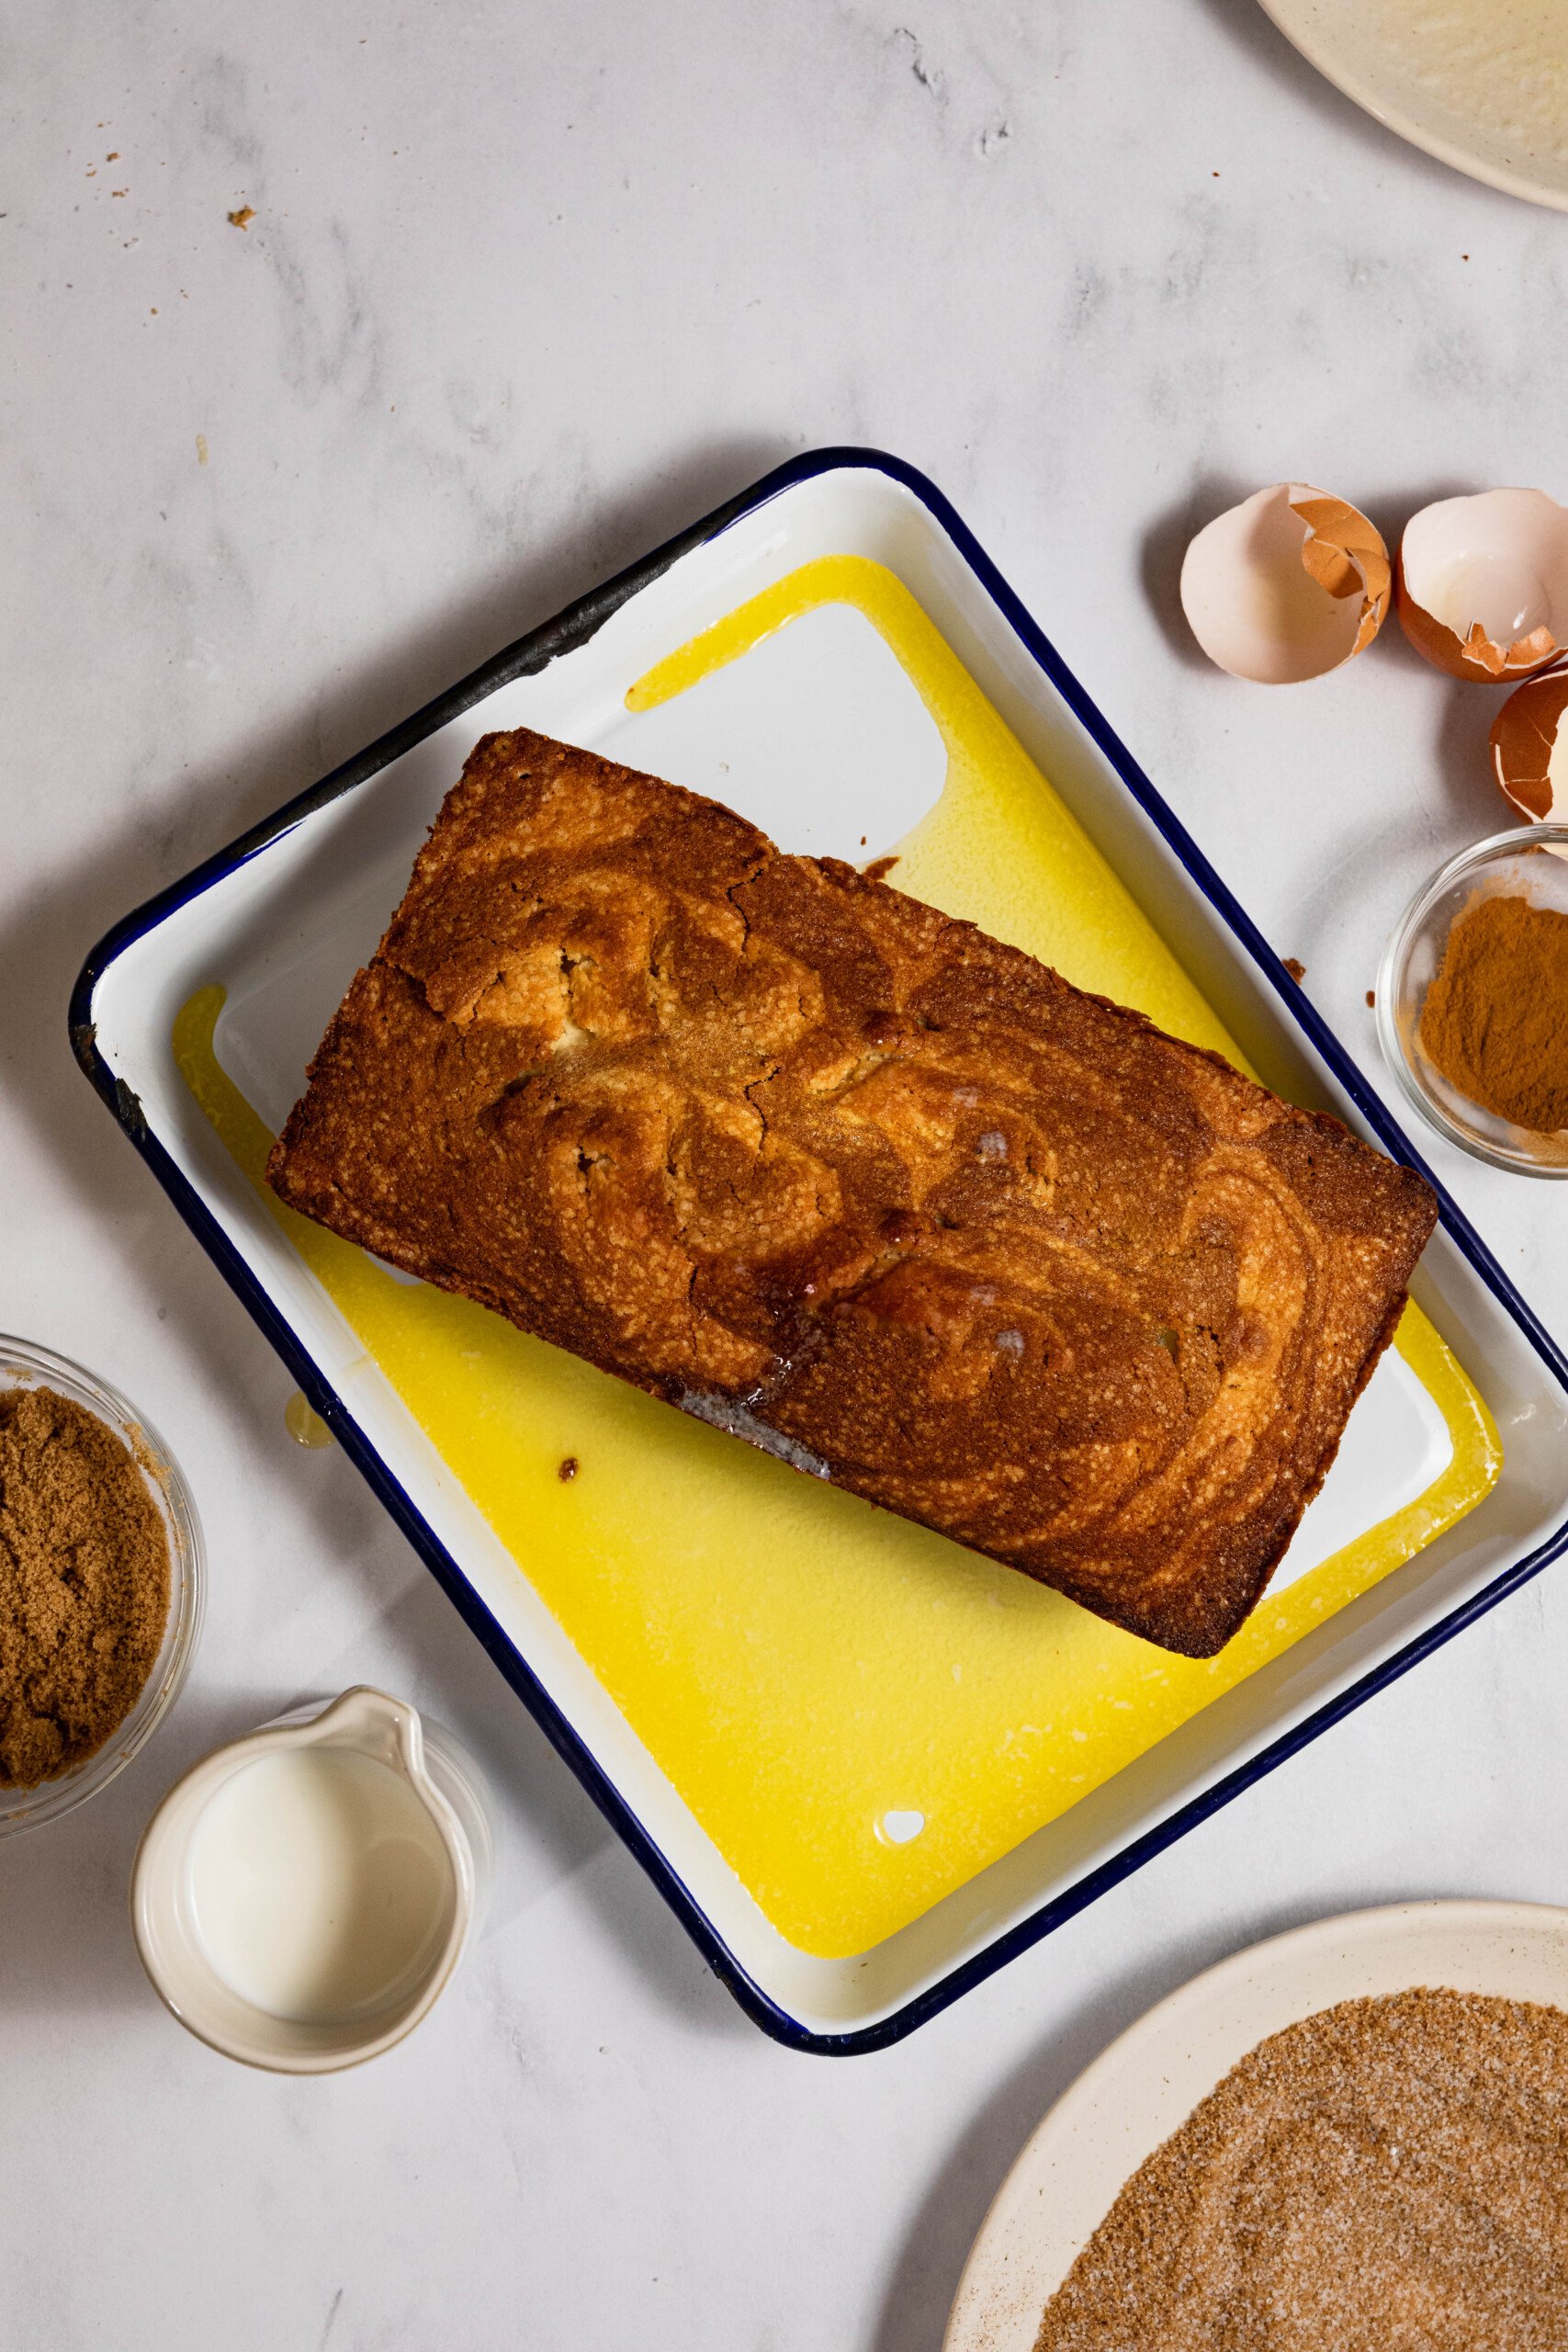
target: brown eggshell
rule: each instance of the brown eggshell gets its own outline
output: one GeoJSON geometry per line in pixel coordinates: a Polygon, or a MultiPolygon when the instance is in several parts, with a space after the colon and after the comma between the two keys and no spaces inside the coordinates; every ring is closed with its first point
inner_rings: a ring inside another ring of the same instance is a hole
{"type": "Polygon", "coordinates": [[[1299,487],[1292,490],[1291,505],[1309,528],[1301,559],[1304,569],[1337,599],[1361,595],[1360,617],[1352,654],[1359,653],[1376,636],[1386,614],[1393,578],[1386,546],[1380,533],[1365,515],[1347,502],[1299,487]]]}
{"type": "Polygon", "coordinates": [[[1568,512],[1541,491],[1500,489],[1436,503],[1419,511],[1406,526],[1397,560],[1395,600],[1402,626],[1414,647],[1433,664],[1456,678],[1493,684],[1534,675],[1560,658],[1568,641],[1568,512]]]}
{"type": "Polygon", "coordinates": [[[1568,808],[1568,729],[1562,726],[1563,713],[1568,710],[1568,669],[1532,679],[1507,697],[1494,720],[1490,737],[1495,780],[1512,808],[1533,822],[1560,821],[1568,808]]]}
{"type": "Polygon", "coordinates": [[[1353,506],[1306,484],[1280,483],[1269,486],[1213,519],[1189,544],[1182,568],[1179,594],[1187,619],[1204,652],[1230,674],[1267,684],[1292,684],[1324,674],[1357,655],[1375,637],[1388,608],[1392,582],[1387,548],[1373,525],[1353,506]]]}

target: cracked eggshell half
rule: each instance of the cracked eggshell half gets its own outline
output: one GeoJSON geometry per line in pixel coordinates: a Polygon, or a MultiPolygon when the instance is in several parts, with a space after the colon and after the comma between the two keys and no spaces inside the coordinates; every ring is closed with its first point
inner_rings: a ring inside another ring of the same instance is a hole
{"type": "Polygon", "coordinates": [[[1562,723],[1568,707],[1568,671],[1561,671],[1529,681],[1507,697],[1495,718],[1490,736],[1495,775],[1499,787],[1514,810],[1532,822],[1561,822],[1568,809],[1568,726],[1562,723]]]}
{"type": "Polygon", "coordinates": [[[1529,676],[1556,659],[1568,642],[1568,511],[1541,491],[1499,489],[1435,503],[1417,513],[1406,526],[1400,549],[1396,604],[1405,633],[1419,652],[1450,675],[1489,684],[1529,676]]]}
{"type": "Polygon", "coordinates": [[[1296,683],[1325,673],[1359,653],[1377,633],[1387,609],[1392,578],[1386,545],[1373,525],[1353,506],[1310,486],[1281,482],[1260,491],[1207,524],[1189,544],[1181,572],[1180,596],[1185,615],[1201,649],[1218,666],[1239,677],[1268,684],[1296,683]]]}

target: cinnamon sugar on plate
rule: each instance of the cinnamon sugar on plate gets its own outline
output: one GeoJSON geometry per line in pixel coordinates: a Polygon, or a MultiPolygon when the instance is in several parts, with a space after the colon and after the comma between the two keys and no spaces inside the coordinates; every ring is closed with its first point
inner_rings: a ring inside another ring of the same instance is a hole
{"type": "Polygon", "coordinates": [[[1418,1990],[1331,2007],[1263,2041],[1133,2176],[1046,2309],[1035,2352],[1561,2352],[1568,2344],[1568,2016],[1555,2007],[1441,1990],[1418,1990]]]}

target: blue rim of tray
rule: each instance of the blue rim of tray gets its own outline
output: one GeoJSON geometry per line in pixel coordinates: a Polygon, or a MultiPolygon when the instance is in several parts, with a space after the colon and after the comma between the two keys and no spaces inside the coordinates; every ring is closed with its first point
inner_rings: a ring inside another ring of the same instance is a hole
{"type": "Polygon", "coordinates": [[[1274,989],[1286,1018],[1306,1035],[1386,1151],[1433,1185],[1444,1230],[1567,1394],[1568,1363],[1447,1192],[947,500],[918,469],[877,449],[830,447],[796,456],[502,651],[115,924],[89,953],[72,993],[71,1043],[83,1069],[209,1256],[553,1746],[658,1887],[721,1981],[755,2024],[784,2045],[818,2054],[866,2053],[897,2041],[1051,1933],[1495,1606],[1568,1549],[1568,1522],[1436,1625],[890,2015],[868,2026],[840,2032],[815,2032],[781,2007],[744,1969],[687,1885],[584,1746],[436,1537],[197,1193],[148,1126],[138,1096],[110,1069],[98,1049],[92,1005],[98,983],[130,946],[320,808],[357,786],[494,690],[585,644],[620,606],[682,559],[780,494],[835,469],[880,472],[917,498],[963,557],[1032,660],[1060,695],[1193,882],[1274,989]]]}

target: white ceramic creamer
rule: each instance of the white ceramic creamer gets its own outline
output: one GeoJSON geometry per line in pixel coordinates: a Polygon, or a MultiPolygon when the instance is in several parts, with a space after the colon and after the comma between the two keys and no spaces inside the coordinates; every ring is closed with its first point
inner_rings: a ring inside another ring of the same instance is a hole
{"type": "Polygon", "coordinates": [[[399,2041],[427,2011],[456,1968],[488,1883],[491,1847],[479,1774],[452,1737],[404,1702],[361,1685],[324,1707],[306,1708],[205,1758],[171,1792],[147,1828],[132,1875],[132,1922],[139,1951],[153,1984],[177,2018],[216,2049],[252,2064],[295,2073],[327,2071],[366,2059],[399,2041]]]}

